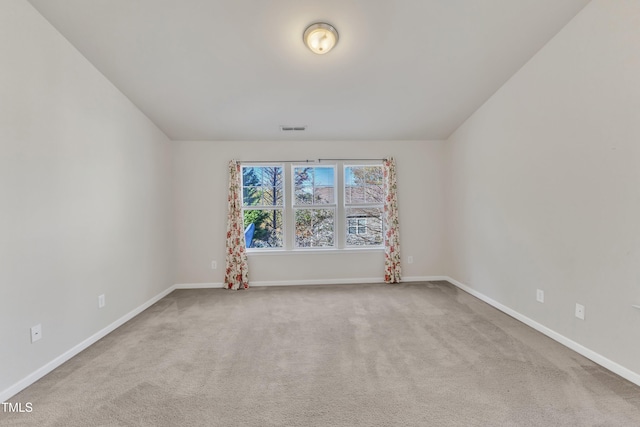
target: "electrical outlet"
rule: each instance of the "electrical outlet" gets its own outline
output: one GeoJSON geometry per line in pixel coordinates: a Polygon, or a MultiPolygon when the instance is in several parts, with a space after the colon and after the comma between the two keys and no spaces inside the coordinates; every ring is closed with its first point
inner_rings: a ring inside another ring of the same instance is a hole
{"type": "Polygon", "coordinates": [[[211,263],[211,269],[213,270],[217,269],[217,261],[213,260],[211,263]]]}
{"type": "Polygon", "coordinates": [[[575,316],[580,319],[583,320],[585,319],[585,308],[584,306],[580,304],[576,304],[575,311],[575,316]]]}
{"type": "Polygon", "coordinates": [[[31,342],[34,343],[42,338],[42,328],[41,324],[39,324],[34,326],[30,328],[31,334],[31,342]]]}
{"type": "Polygon", "coordinates": [[[408,264],[412,264],[414,261],[413,256],[408,256],[407,258],[407,262],[408,264]]]}
{"type": "Polygon", "coordinates": [[[105,295],[103,294],[98,296],[98,307],[100,308],[104,308],[106,304],[106,302],[105,295]]]}
{"type": "Polygon", "coordinates": [[[536,298],[537,301],[541,303],[544,303],[544,291],[540,289],[537,289],[536,298]]]}

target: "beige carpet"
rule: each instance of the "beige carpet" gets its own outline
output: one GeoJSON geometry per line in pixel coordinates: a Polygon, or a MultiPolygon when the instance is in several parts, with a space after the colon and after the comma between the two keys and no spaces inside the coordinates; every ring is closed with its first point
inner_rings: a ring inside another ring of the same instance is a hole
{"type": "Polygon", "coordinates": [[[33,412],[26,414],[0,413],[0,426],[467,426],[640,426],[640,388],[628,382],[447,283],[446,282],[393,285],[376,284],[254,288],[247,291],[203,290],[181,290],[173,293],[9,401],[33,404],[33,412]]]}

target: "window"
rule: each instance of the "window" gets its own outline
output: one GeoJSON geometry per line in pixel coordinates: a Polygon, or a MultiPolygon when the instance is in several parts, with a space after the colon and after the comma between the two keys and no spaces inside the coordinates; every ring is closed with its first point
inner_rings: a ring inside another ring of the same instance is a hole
{"type": "Polygon", "coordinates": [[[248,248],[282,248],[284,243],[283,236],[284,197],[283,166],[242,166],[243,212],[246,244],[248,248]]]}
{"type": "Polygon", "coordinates": [[[383,244],[383,204],[384,200],[382,170],[382,165],[358,165],[356,166],[345,166],[344,179],[344,201],[347,233],[346,238],[346,246],[379,246],[383,244]]]}
{"type": "Polygon", "coordinates": [[[324,166],[320,167],[296,166],[293,170],[293,183],[294,195],[293,206],[295,222],[295,247],[333,247],[335,239],[335,216],[336,212],[335,189],[335,168],[324,166]]]}
{"type": "Polygon", "coordinates": [[[355,218],[347,218],[348,224],[348,234],[365,234],[367,231],[366,218],[355,218]]]}
{"type": "Polygon", "coordinates": [[[246,165],[242,165],[243,213],[247,248],[258,250],[278,249],[282,250],[331,249],[383,247],[383,194],[381,165],[344,165],[337,163],[332,165],[246,165]]]}

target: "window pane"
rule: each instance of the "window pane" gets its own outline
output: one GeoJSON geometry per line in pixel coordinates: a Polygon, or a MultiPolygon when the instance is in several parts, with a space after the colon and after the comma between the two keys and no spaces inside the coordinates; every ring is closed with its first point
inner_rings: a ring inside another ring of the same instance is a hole
{"type": "Polygon", "coordinates": [[[314,204],[332,204],[335,202],[334,195],[334,187],[324,186],[316,186],[314,190],[314,204]]]}
{"type": "Polygon", "coordinates": [[[314,167],[314,185],[319,186],[334,186],[334,167],[314,167]]]}
{"type": "Polygon", "coordinates": [[[313,204],[313,187],[305,185],[306,186],[300,186],[295,188],[295,204],[299,204],[304,205],[309,204],[313,204]]]}
{"type": "Polygon", "coordinates": [[[334,167],[295,167],[293,179],[294,183],[294,204],[299,205],[324,204],[335,204],[335,174],[334,167]]]}
{"type": "Polygon", "coordinates": [[[334,245],[334,221],[335,213],[334,209],[297,209],[295,212],[295,228],[296,232],[295,239],[295,247],[330,247],[334,245]]]}
{"type": "Polygon", "coordinates": [[[313,186],[313,167],[295,167],[294,170],[294,184],[297,189],[300,186],[313,186]]]}
{"type": "Polygon", "coordinates": [[[283,189],[283,169],[280,167],[262,167],[262,184],[264,191],[264,205],[275,205],[282,206],[283,202],[282,196],[283,194],[282,187],[283,189]]]}
{"type": "Polygon", "coordinates": [[[381,166],[350,166],[345,168],[345,204],[375,203],[383,203],[383,172],[381,166]]]}
{"type": "Polygon", "coordinates": [[[246,166],[242,166],[243,182],[244,185],[260,185],[262,181],[262,167],[246,166]]]}
{"type": "Polygon", "coordinates": [[[264,191],[263,192],[263,206],[283,206],[283,192],[282,187],[263,187],[264,191]]]}
{"type": "Polygon", "coordinates": [[[345,203],[352,204],[365,203],[364,188],[355,186],[353,187],[348,187],[346,190],[347,197],[346,198],[345,203]]]}
{"type": "Polygon", "coordinates": [[[270,186],[275,185],[282,186],[282,175],[283,171],[281,166],[274,166],[272,167],[260,167],[262,171],[262,184],[265,186],[270,186]]]}
{"type": "Polygon", "coordinates": [[[346,208],[348,234],[347,232],[347,246],[378,246],[383,244],[383,233],[382,220],[383,208],[346,208]]]}
{"type": "Polygon", "coordinates": [[[369,185],[365,186],[363,190],[364,194],[364,198],[366,203],[384,203],[384,193],[382,184],[380,185],[369,185]]]}
{"type": "Polygon", "coordinates": [[[243,187],[243,206],[254,206],[262,204],[262,187],[243,187]]]}
{"type": "Polygon", "coordinates": [[[283,218],[281,209],[267,209],[263,210],[255,209],[245,209],[243,213],[244,218],[245,236],[247,248],[276,248],[283,247],[283,218]]]}
{"type": "Polygon", "coordinates": [[[283,206],[283,167],[243,166],[242,170],[243,184],[243,206],[283,206]]]}

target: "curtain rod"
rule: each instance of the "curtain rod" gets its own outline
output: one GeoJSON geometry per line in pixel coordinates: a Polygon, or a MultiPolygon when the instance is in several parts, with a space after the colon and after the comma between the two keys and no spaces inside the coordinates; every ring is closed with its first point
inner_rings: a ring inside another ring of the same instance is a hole
{"type": "Polygon", "coordinates": [[[365,158],[333,158],[329,159],[293,160],[264,160],[260,161],[256,160],[239,160],[239,163],[253,163],[257,164],[264,163],[317,163],[325,161],[386,161],[386,158],[379,159],[365,158]]]}
{"type": "Polygon", "coordinates": [[[379,159],[369,158],[331,158],[329,159],[318,159],[319,162],[326,161],[385,161],[388,159],[384,158],[379,159]]]}
{"type": "Polygon", "coordinates": [[[316,160],[260,160],[262,161],[254,160],[240,160],[237,162],[242,163],[254,163],[258,164],[263,163],[285,163],[289,162],[298,163],[315,163],[318,161],[316,160]]]}

